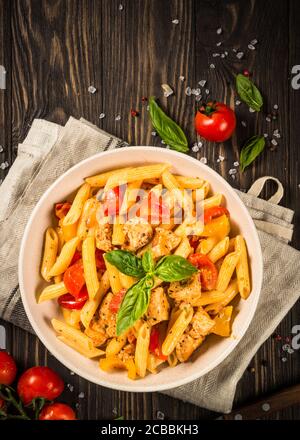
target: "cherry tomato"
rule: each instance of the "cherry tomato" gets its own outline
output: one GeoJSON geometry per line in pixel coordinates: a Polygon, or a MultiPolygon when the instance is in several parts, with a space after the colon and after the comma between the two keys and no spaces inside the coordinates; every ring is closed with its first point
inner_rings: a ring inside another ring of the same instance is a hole
{"type": "Polygon", "coordinates": [[[218,271],[214,263],[210,260],[208,256],[203,254],[195,253],[189,257],[190,263],[197,267],[200,272],[200,277],[201,285],[204,290],[213,290],[215,287],[218,275],[218,271]]]}
{"type": "Polygon", "coordinates": [[[117,313],[122,302],[124,297],[127,290],[123,288],[116,294],[115,294],[110,302],[109,308],[112,313],[117,313]]]}
{"type": "Polygon", "coordinates": [[[70,266],[71,266],[77,262],[81,259],[82,259],[82,253],[79,251],[75,251],[74,255],[71,261],[70,266]]]}
{"type": "Polygon", "coordinates": [[[19,379],[17,386],[17,391],[21,399],[25,405],[29,404],[32,400],[38,397],[50,400],[56,399],[63,391],[64,387],[64,384],[62,380],[58,375],[58,374],[48,367],[37,366],[29,369],[24,372],[19,379]]]}
{"type": "Polygon", "coordinates": [[[213,219],[219,217],[225,214],[226,215],[229,217],[229,211],[224,207],[220,206],[216,206],[214,207],[208,208],[204,210],[204,224],[210,223],[209,222],[213,219]]]}
{"type": "Polygon", "coordinates": [[[150,336],[149,351],[155,354],[159,359],[166,360],[167,358],[167,356],[163,355],[161,350],[160,337],[160,333],[158,328],[154,327],[153,326],[151,332],[150,336]]]}
{"type": "Polygon", "coordinates": [[[118,215],[121,203],[121,199],[120,188],[119,186],[112,189],[108,190],[105,194],[103,206],[104,214],[105,216],[110,215],[118,215]]]}
{"type": "Polygon", "coordinates": [[[95,254],[96,262],[96,267],[101,270],[104,271],[106,270],[106,267],[103,255],[104,253],[104,251],[97,249],[96,250],[95,254]]]}
{"type": "Polygon", "coordinates": [[[195,128],[198,134],[209,141],[222,142],[230,138],[235,130],[236,124],[236,119],[234,111],[230,108],[224,104],[219,102],[210,102],[198,109],[195,119],[195,128]]]}
{"type": "Polygon", "coordinates": [[[45,405],[39,415],[39,420],[76,420],[76,416],[74,410],[68,405],[61,403],[52,403],[54,404],[45,405]]]}
{"type": "Polygon", "coordinates": [[[4,351],[0,351],[0,384],[7,385],[11,385],[14,381],[16,376],[17,370],[16,364],[12,356],[8,354],[8,353],[4,351]]]}
{"type": "Polygon", "coordinates": [[[78,297],[80,293],[82,288],[85,284],[85,282],[83,264],[81,260],[79,260],[74,264],[67,269],[64,274],[63,280],[66,288],[71,295],[76,298],[78,297]]]}
{"type": "Polygon", "coordinates": [[[68,202],[64,202],[62,203],[56,203],[55,208],[55,213],[56,217],[60,219],[64,218],[70,209],[71,208],[71,204],[68,202]]]}
{"type": "Polygon", "coordinates": [[[86,302],[88,298],[88,292],[86,286],[84,286],[79,293],[76,298],[71,294],[69,293],[63,295],[58,298],[58,304],[62,307],[67,309],[76,310],[81,310],[86,302]]]}

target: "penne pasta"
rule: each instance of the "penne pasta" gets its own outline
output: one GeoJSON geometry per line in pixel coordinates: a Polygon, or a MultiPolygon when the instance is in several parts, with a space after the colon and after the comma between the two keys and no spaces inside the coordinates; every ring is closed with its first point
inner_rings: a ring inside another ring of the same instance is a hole
{"type": "Polygon", "coordinates": [[[220,291],[224,291],[226,290],[228,286],[232,276],[240,257],[240,255],[238,252],[234,252],[229,254],[225,257],[220,269],[217,280],[216,286],[216,290],[220,291]]]}
{"type": "Polygon", "coordinates": [[[110,286],[108,272],[106,271],[103,275],[101,279],[100,278],[99,288],[96,294],[93,299],[88,299],[81,310],[80,315],[81,321],[84,327],[87,328],[89,327],[90,323],[104,296],[108,291],[110,286]]]}
{"type": "Polygon", "coordinates": [[[63,246],[65,242],[62,229],[61,226],[57,226],[59,227],[55,227],[57,228],[55,229],[58,237],[58,254],[60,253],[63,246]]]}
{"type": "Polygon", "coordinates": [[[86,201],[89,197],[90,195],[90,191],[91,187],[88,183],[84,183],[80,188],[76,194],[70,209],[67,214],[64,218],[62,224],[63,226],[72,225],[78,221],[82,213],[83,207],[86,201]]]}
{"type": "Polygon", "coordinates": [[[215,324],[211,331],[213,333],[220,336],[225,337],[229,337],[231,333],[231,320],[233,308],[232,306],[228,306],[223,309],[222,309],[218,315],[214,318],[215,324]]]}
{"type": "Polygon", "coordinates": [[[251,291],[250,282],[249,270],[248,259],[246,244],[244,239],[241,235],[235,236],[235,250],[239,253],[240,257],[239,261],[237,262],[236,269],[237,278],[238,286],[240,294],[243,299],[247,299],[251,291]]]}
{"type": "Polygon", "coordinates": [[[215,315],[217,314],[232,301],[239,292],[238,289],[237,281],[236,279],[232,281],[231,281],[228,287],[224,293],[224,299],[223,299],[219,302],[211,304],[205,307],[205,311],[210,313],[211,314],[215,315]]]}
{"type": "Polygon", "coordinates": [[[175,367],[178,363],[178,359],[174,350],[168,357],[167,361],[170,367],[175,367]]]}
{"type": "Polygon", "coordinates": [[[126,170],[117,174],[112,174],[108,179],[105,186],[104,191],[106,191],[115,187],[123,184],[146,179],[147,178],[159,178],[166,169],[170,168],[170,164],[155,164],[153,165],[142,166],[126,170]]]}
{"type": "Polygon", "coordinates": [[[105,352],[95,347],[94,347],[90,349],[86,349],[76,344],[73,340],[68,338],[65,336],[57,336],[57,340],[58,339],[62,342],[78,352],[82,355],[88,358],[94,358],[99,357],[105,354],[105,352]]]}
{"type": "Polygon", "coordinates": [[[61,336],[63,336],[68,339],[72,340],[73,343],[86,350],[90,350],[94,348],[94,346],[92,340],[82,332],[80,330],[76,329],[73,327],[56,319],[51,319],[51,323],[56,332],[61,336]]]}
{"type": "Polygon", "coordinates": [[[229,237],[225,237],[224,239],[217,243],[209,253],[208,256],[213,263],[214,263],[227,254],[229,246],[229,237]]]}
{"type": "Polygon", "coordinates": [[[127,334],[125,334],[118,337],[112,338],[108,343],[106,349],[106,357],[117,355],[120,351],[125,345],[127,341],[127,334]]]}
{"type": "Polygon", "coordinates": [[[167,335],[162,345],[162,355],[168,356],[172,353],[184,332],[192,319],[193,315],[193,307],[187,304],[181,311],[179,315],[172,326],[168,331],[167,335]]]}
{"type": "Polygon", "coordinates": [[[120,272],[119,273],[119,278],[122,288],[124,288],[127,290],[134,284],[137,282],[137,279],[133,277],[127,275],[120,272]]]}
{"type": "Polygon", "coordinates": [[[89,236],[83,241],[82,248],[82,256],[84,271],[84,275],[87,288],[89,296],[89,299],[93,299],[95,296],[99,288],[99,282],[97,274],[96,260],[95,253],[96,250],[95,245],[95,240],[93,236],[89,236]]]}
{"type": "Polygon", "coordinates": [[[65,243],[56,261],[49,272],[50,277],[62,274],[69,266],[75,253],[79,241],[78,237],[74,237],[74,238],[65,243]]]}
{"type": "Polygon", "coordinates": [[[125,239],[126,239],[124,230],[122,222],[120,222],[120,220],[119,216],[117,216],[113,225],[112,242],[113,246],[122,245],[125,243],[125,239]]]}
{"type": "Polygon", "coordinates": [[[125,171],[132,169],[134,167],[126,167],[128,168],[124,168],[113,170],[106,172],[93,176],[85,178],[85,182],[89,184],[92,187],[100,187],[98,188],[104,187],[107,182],[108,179],[113,175],[121,174],[125,171]]]}
{"type": "Polygon", "coordinates": [[[76,232],[78,237],[82,240],[84,240],[88,235],[91,228],[95,227],[96,223],[96,213],[99,206],[99,203],[96,198],[90,198],[85,201],[80,219],[79,220],[77,230],[76,232]]]}
{"type": "Polygon", "coordinates": [[[58,236],[56,232],[53,228],[48,228],[46,231],[45,237],[44,252],[41,269],[41,274],[45,281],[49,282],[51,278],[49,275],[50,270],[53,266],[55,262],[57,256],[58,250],[58,236]]]}
{"type": "Polygon", "coordinates": [[[59,283],[50,285],[44,288],[41,293],[38,299],[39,304],[43,302],[48,300],[55,299],[67,293],[68,292],[63,281],[59,283]]]}
{"type": "Polygon", "coordinates": [[[137,180],[139,181],[134,181],[129,183],[127,186],[120,209],[120,215],[126,214],[129,209],[135,204],[138,194],[138,192],[143,182],[142,180],[137,180]]]}
{"type": "Polygon", "coordinates": [[[144,322],[141,326],[138,331],[136,344],[135,357],[135,365],[137,374],[141,377],[145,377],[146,373],[148,356],[148,352],[150,340],[150,336],[151,328],[147,322],[144,322]]]}
{"type": "Polygon", "coordinates": [[[148,354],[147,363],[147,370],[153,374],[157,374],[158,372],[157,367],[161,365],[166,361],[162,359],[160,359],[153,354],[154,353],[150,353],[148,354]]]}
{"type": "Polygon", "coordinates": [[[192,252],[192,248],[190,245],[189,240],[187,237],[183,237],[179,245],[176,250],[175,249],[174,255],[178,255],[184,257],[182,258],[187,258],[192,252]]]}
{"type": "Polygon", "coordinates": [[[70,240],[75,237],[76,237],[77,233],[78,222],[76,222],[72,224],[68,224],[64,225],[62,221],[61,223],[61,226],[64,242],[66,242],[70,240]]]}
{"type": "Polygon", "coordinates": [[[108,274],[110,285],[111,289],[114,294],[117,294],[122,289],[122,285],[120,280],[119,271],[116,267],[111,264],[105,259],[105,254],[104,257],[106,267],[108,274]]]}
{"type": "Polygon", "coordinates": [[[198,189],[202,187],[204,183],[204,180],[199,178],[189,177],[188,177],[177,175],[174,176],[179,186],[180,187],[186,189],[198,189]]]}
{"type": "Polygon", "coordinates": [[[223,196],[222,194],[216,194],[212,196],[203,200],[203,209],[206,209],[211,208],[216,206],[220,206],[222,202],[223,196]]]}
{"type": "Polygon", "coordinates": [[[69,325],[78,329],[80,329],[80,324],[79,326],[80,320],[80,311],[78,310],[71,310],[64,308],[62,308],[62,311],[65,322],[69,325]]]}

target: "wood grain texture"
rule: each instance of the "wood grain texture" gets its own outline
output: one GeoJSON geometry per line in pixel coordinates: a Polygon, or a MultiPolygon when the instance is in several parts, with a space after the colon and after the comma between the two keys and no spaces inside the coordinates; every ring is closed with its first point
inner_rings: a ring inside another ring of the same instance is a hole
{"type": "MultiPolygon", "coordinates": [[[[64,124],[69,115],[82,116],[106,130],[136,145],[160,145],[160,138],[152,136],[146,104],[142,102],[142,97],[156,96],[167,111],[186,131],[191,145],[197,140],[191,123],[197,104],[194,96],[190,97],[185,94],[186,87],[199,88],[198,82],[204,78],[208,81],[201,93],[206,97],[224,101],[233,106],[236,100],[233,83],[234,75],[247,67],[262,91],[265,103],[262,114],[252,114],[244,104],[236,107],[238,122],[236,133],[232,140],[218,146],[207,143],[194,157],[208,157],[208,164],[219,172],[236,188],[248,188],[255,178],[268,174],[279,178],[287,190],[282,204],[296,210],[295,223],[299,222],[299,185],[300,91],[293,91],[289,83],[291,66],[299,63],[300,32],[299,28],[300,6],[298,1],[260,0],[174,0],[170,1],[148,0],[0,0],[0,64],[5,64],[8,72],[8,88],[4,95],[0,90],[0,144],[9,146],[6,156],[10,161],[15,155],[16,147],[26,134],[33,119],[39,117],[64,124]],[[253,134],[271,133],[278,127],[282,135],[276,152],[267,148],[263,155],[244,173],[232,180],[227,172],[238,158],[240,149],[244,141],[253,134]],[[269,124],[265,119],[275,103],[279,105],[279,118],[269,124]],[[174,90],[175,94],[167,99],[162,96],[161,84],[167,82],[174,90]],[[259,41],[255,51],[248,50],[247,46],[254,37],[259,41]],[[242,60],[238,60],[233,50],[241,50],[245,54],[242,60]],[[138,110],[140,116],[133,118],[130,113],[131,108],[138,110]],[[214,52],[221,54],[227,51],[226,58],[213,57],[214,52]],[[97,88],[95,95],[88,92],[89,84],[97,88]],[[221,153],[226,158],[220,164],[216,160],[221,153]],[[106,114],[104,119],[98,119],[101,112],[106,114]],[[216,32],[219,27],[223,29],[220,36],[216,32]],[[248,125],[244,128],[240,121],[245,121],[248,125]],[[118,114],[122,120],[114,120],[118,114]],[[179,24],[171,23],[178,18],[179,24]]],[[[99,387],[73,375],[52,356],[35,337],[6,323],[8,348],[15,356],[21,369],[40,363],[55,368],[74,389],[66,388],[62,399],[74,405],[78,403],[79,418],[98,419],[109,419],[122,415],[127,419],[155,419],[159,410],[169,419],[189,419],[214,418],[216,414],[157,393],[137,394],[114,391],[99,387]],[[80,392],[84,392],[84,399],[77,398],[80,392]]],[[[281,361],[281,344],[270,338],[261,348],[251,363],[256,373],[245,372],[237,388],[235,406],[249,402],[257,396],[264,395],[282,387],[300,382],[300,353],[289,355],[286,364],[281,361]]],[[[289,337],[292,326],[299,323],[300,306],[298,303],[279,326],[278,333],[289,337]]],[[[284,419],[300,419],[300,407],[296,406],[269,416],[284,419]]],[[[296,228],[293,244],[300,249],[300,231],[296,228]]],[[[269,185],[263,195],[269,196],[273,188],[269,185]]]]}

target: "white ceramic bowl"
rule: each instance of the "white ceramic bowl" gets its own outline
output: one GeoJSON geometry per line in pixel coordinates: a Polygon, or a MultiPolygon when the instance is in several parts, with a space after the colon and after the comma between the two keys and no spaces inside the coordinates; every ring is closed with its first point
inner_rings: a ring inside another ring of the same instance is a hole
{"type": "Polygon", "coordinates": [[[233,189],[222,177],[207,166],[186,155],[165,149],[152,147],[129,147],[97,154],[77,164],[56,180],[44,194],[33,211],[24,232],[19,259],[19,280],[23,303],[30,322],[37,335],[48,349],[61,363],[87,380],[103,386],[119,390],[138,392],[146,392],[164,390],[179,386],[192,381],[207,373],[223,361],[235,348],[245,333],[254,315],[260,294],[262,279],[262,256],[258,236],[253,222],[244,205],[233,189]],[[175,173],[190,176],[197,176],[208,180],[211,184],[213,192],[220,192],[224,194],[227,206],[230,212],[233,228],[240,232],[246,239],[250,258],[252,278],[252,293],[246,301],[240,300],[237,306],[238,312],[233,323],[233,332],[231,338],[222,338],[210,335],[200,348],[199,352],[193,361],[181,364],[173,368],[165,368],[157,375],[148,374],[143,380],[130,381],[124,371],[107,373],[99,369],[97,361],[87,359],[59,341],[50,323],[51,318],[60,316],[60,311],[55,301],[45,302],[39,305],[36,302],[36,293],[41,291],[43,284],[39,271],[45,230],[51,223],[54,202],[64,200],[82,184],[83,178],[106,170],[133,165],[141,165],[166,161],[171,164],[175,173]]]}

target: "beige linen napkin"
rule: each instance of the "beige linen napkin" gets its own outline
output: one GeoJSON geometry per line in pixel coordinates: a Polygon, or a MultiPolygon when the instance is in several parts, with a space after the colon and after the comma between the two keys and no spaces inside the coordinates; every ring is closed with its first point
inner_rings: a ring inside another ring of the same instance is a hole
{"type": "MultiPolygon", "coordinates": [[[[70,118],[64,128],[46,121],[36,120],[23,144],[19,146],[18,157],[12,166],[6,179],[0,188],[0,200],[4,202],[0,208],[0,273],[1,277],[0,298],[0,317],[28,330],[33,331],[26,317],[20,298],[17,275],[17,263],[20,244],[26,223],[33,208],[43,193],[56,178],[76,163],[100,151],[121,147],[128,144],[99,129],[86,121],[70,118]]],[[[248,330],[232,354],[225,359],[219,366],[201,378],[189,384],[164,392],[169,395],[215,411],[230,412],[237,383],[261,344],[269,337],[298,298],[300,289],[300,253],[286,244],[291,240],[293,228],[292,222],[293,211],[277,205],[283,194],[282,185],[278,182],[278,190],[271,200],[266,201],[257,197],[264,184],[271,176],[257,180],[247,194],[237,191],[247,207],[257,227],[263,252],[264,266],[264,275],[262,292],[255,316],[248,330]]]]}

